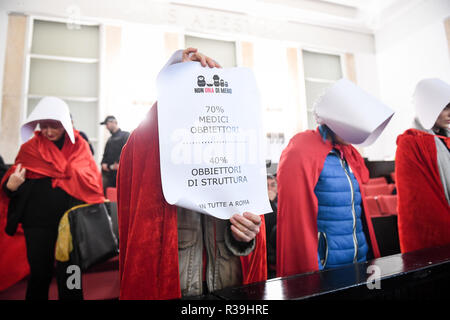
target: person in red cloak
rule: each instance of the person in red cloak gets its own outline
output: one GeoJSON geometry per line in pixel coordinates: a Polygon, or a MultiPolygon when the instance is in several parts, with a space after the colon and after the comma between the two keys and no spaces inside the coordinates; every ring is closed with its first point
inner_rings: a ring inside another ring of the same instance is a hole
{"type": "MultiPolygon", "coordinates": [[[[4,290],[30,274],[26,295],[26,299],[48,299],[49,287],[53,272],[55,247],[59,221],[63,214],[74,205],[82,203],[104,203],[100,173],[91,154],[88,144],[71,125],[68,108],[64,101],[54,97],[45,97],[38,104],[22,129],[22,137],[25,141],[32,133],[36,125],[40,124],[40,131],[34,132],[34,136],[22,145],[12,167],[7,171],[0,184],[0,253],[0,290],[4,290]]],[[[65,277],[66,273],[63,265],[58,263],[57,274],[60,298],[82,298],[81,290],[66,290],[65,277]]]]}
{"type": "Polygon", "coordinates": [[[396,164],[395,172],[398,198],[398,228],[401,252],[406,252],[450,243],[450,157],[450,86],[439,79],[425,79],[418,83],[414,95],[416,114],[413,127],[397,137],[396,164]]]}
{"type": "MultiPolygon", "coordinates": [[[[120,299],[171,299],[202,294],[225,287],[266,280],[267,276],[264,220],[260,216],[247,212],[242,215],[236,214],[229,220],[222,220],[168,204],[164,198],[161,181],[158,133],[157,108],[156,102],[149,112],[147,117],[131,135],[121,154],[117,185],[120,249],[119,260],[120,268],[120,299]]],[[[183,51],[176,52],[169,63],[189,61],[200,61],[202,66],[219,67],[213,60],[190,48],[183,51]]]]}
{"type": "Polygon", "coordinates": [[[364,209],[364,192],[360,186],[369,180],[369,173],[360,154],[350,143],[362,144],[374,141],[385,127],[393,115],[393,111],[365,93],[351,82],[341,79],[327,90],[325,94],[316,102],[315,111],[320,126],[315,130],[308,130],[295,135],[282,153],[277,171],[278,191],[277,242],[277,276],[281,277],[321,270],[363,261],[380,255],[370,216],[364,209]]]}

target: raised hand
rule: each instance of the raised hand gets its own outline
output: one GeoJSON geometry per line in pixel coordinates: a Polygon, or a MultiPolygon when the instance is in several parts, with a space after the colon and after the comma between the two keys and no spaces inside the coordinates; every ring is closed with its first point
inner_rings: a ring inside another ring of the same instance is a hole
{"type": "Polygon", "coordinates": [[[25,179],[26,169],[22,168],[21,164],[18,164],[14,172],[9,178],[6,186],[11,192],[17,191],[18,188],[24,183],[25,179]]]}

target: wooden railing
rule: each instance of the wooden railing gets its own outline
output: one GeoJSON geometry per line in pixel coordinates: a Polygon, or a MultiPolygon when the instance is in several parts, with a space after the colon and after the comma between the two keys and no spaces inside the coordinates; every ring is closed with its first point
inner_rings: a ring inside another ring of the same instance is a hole
{"type": "Polygon", "coordinates": [[[267,281],[244,286],[223,289],[203,298],[209,299],[234,300],[295,300],[302,299],[306,300],[329,299],[354,299],[359,300],[364,299],[441,299],[448,298],[450,294],[450,245],[420,250],[403,254],[399,254],[380,258],[363,263],[358,263],[335,269],[272,279],[267,281]]]}

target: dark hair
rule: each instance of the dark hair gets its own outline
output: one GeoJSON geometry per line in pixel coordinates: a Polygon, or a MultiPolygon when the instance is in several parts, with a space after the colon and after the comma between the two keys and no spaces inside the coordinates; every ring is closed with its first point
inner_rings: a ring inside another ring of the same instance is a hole
{"type": "Polygon", "coordinates": [[[321,126],[323,130],[323,135],[326,140],[327,135],[328,136],[330,136],[332,141],[333,146],[334,145],[337,144],[336,137],[336,135],[327,125],[323,124],[321,126]]]}

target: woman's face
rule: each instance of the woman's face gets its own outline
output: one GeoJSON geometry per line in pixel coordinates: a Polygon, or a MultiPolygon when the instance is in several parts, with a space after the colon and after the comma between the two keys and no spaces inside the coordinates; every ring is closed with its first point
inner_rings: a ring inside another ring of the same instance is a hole
{"type": "Polygon", "coordinates": [[[450,129],[450,102],[442,111],[436,121],[434,127],[438,129],[450,129]]]}
{"type": "Polygon", "coordinates": [[[65,131],[64,127],[62,125],[59,121],[53,120],[44,120],[39,122],[42,135],[47,138],[51,141],[58,141],[64,135],[65,131]]]}

